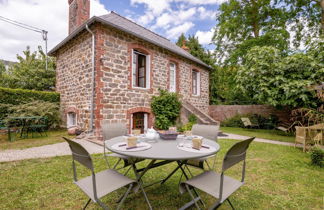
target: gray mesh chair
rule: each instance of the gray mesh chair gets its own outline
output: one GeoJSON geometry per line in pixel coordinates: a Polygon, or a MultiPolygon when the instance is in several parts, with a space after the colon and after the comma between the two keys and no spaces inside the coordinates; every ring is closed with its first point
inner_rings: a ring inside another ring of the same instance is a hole
{"type": "Polygon", "coordinates": [[[91,200],[96,203],[98,203],[101,207],[105,209],[109,209],[105,204],[101,202],[100,198],[114,191],[123,187],[128,186],[127,191],[123,195],[117,209],[119,209],[132,188],[134,188],[137,182],[121,174],[114,170],[109,169],[94,174],[94,169],[92,160],[90,155],[86,149],[78,143],[63,137],[67,141],[72,152],[72,163],[74,179],[74,183],[90,198],[86,204],[83,209],[87,207],[91,200]],[[75,160],[87,168],[91,171],[92,175],[78,180],[77,177],[75,160]]]}
{"type": "Polygon", "coordinates": [[[234,210],[234,208],[229,199],[229,196],[237,190],[244,184],[245,171],[246,161],[245,163],[246,156],[246,152],[250,144],[254,139],[254,137],[249,139],[241,141],[233,145],[227,152],[223,160],[222,171],[223,172],[219,173],[212,171],[205,172],[184,182],[180,183],[180,192],[183,193],[187,191],[190,195],[193,200],[185,205],[181,209],[185,209],[195,204],[198,209],[200,208],[197,202],[201,197],[194,197],[191,190],[196,188],[209,194],[214,197],[218,199],[211,207],[210,209],[215,209],[219,207],[226,199],[234,210]],[[237,180],[223,174],[227,169],[243,161],[242,174],[241,181],[237,180]]]}
{"type": "MultiPolygon", "coordinates": [[[[219,125],[212,125],[194,124],[192,128],[192,135],[202,136],[203,137],[207,139],[214,140],[217,142],[218,135],[219,129],[219,125]]],[[[206,163],[208,167],[209,171],[210,170],[215,167],[215,159],[215,155],[213,155],[208,157],[197,159],[188,160],[186,164],[186,167],[191,175],[192,175],[190,171],[187,166],[192,166],[200,168],[204,170],[204,163],[206,163]],[[211,157],[214,157],[214,162],[213,167],[210,167],[210,166],[207,160],[207,159],[211,157]]]]}
{"type": "MultiPolygon", "coordinates": [[[[102,125],[102,129],[104,141],[104,156],[107,164],[109,168],[116,169],[116,168],[120,162],[120,161],[124,161],[124,164],[122,168],[129,166],[134,162],[132,161],[139,162],[143,160],[144,159],[136,159],[132,158],[122,155],[115,153],[109,152],[108,153],[106,148],[105,141],[111,139],[115,137],[127,135],[127,128],[125,123],[109,123],[105,121],[103,121],[102,125]],[[113,165],[115,166],[111,167],[108,161],[108,157],[114,157],[118,158],[118,161],[113,165]]],[[[126,174],[127,174],[131,167],[126,171],[125,175],[126,174]]]]}

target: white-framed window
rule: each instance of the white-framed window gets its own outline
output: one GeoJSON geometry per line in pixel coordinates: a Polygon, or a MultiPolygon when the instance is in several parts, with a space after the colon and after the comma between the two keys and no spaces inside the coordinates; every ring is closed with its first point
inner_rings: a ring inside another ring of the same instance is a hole
{"type": "Polygon", "coordinates": [[[196,96],[199,96],[200,94],[200,72],[195,70],[192,70],[192,94],[196,96]]]}
{"type": "Polygon", "coordinates": [[[172,92],[176,92],[176,64],[174,63],[170,63],[169,70],[169,91],[172,92]]]}
{"type": "Polygon", "coordinates": [[[75,112],[70,112],[68,113],[67,114],[67,128],[69,128],[77,125],[77,116],[75,112]]]}
{"type": "Polygon", "coordinates": [[[131,126],[132,130],[139,130],[142,132],[140,133],[145,133],[146,130],[147,132],[148,126],[148,113],[142,112],[136,112],[131,115],[131,126]]]}
{"type": "Polygon", "coordinates": [[[142,88],[149,89],[150,85],[150,55],[147,55],[140,52],[136,50],[132,50],[132,87],[138,88],[142,88]]]}

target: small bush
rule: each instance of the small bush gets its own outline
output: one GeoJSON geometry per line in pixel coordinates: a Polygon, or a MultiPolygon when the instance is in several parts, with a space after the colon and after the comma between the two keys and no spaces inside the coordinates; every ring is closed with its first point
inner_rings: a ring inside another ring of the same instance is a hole
{"type": "Polygon", "coordinates": [[[175,93],[171,93],[167,91],[163,90],[160,90],[160,95],[158,96],[153,96],[152,98],[151,107],[152,111],[155,116],[155,127],[158,129],[167,130],[170,126],[174,126],[176,121],[180,114],[181,104],[179,100],[178,95],[175,93]]]}
{"type": "Polygon", "coordinates": [[[51,102],[58,102],[60,101],[60,97],[59,93],[53,92],[39,91],[20,89],[16,89],[6,88],[0,87],[0,104],[8,104],[17,105],[27,103],[33,101],[39,100],[51,102]]]}
{"type": "Polygon", "coordinates": [[[195,123],[193,124],[197,123],[197,119],[198,120],[196,116],[194,114],[190,114],[188,118],[188,121],[191,123],[195,123]]]}
{"type": "Polygon", "coordinates": [[[316,146],[311,149],[311,162],[314,166],[315,165],[322,167],[324,166],[324,150],[316,146]]]}
{"type": "Polygon", "coordinates": [[[0,104],[0,120],[4,119],[10,114],[9,112],[9,108],[13,106],[10,104],[0,104]]]}
{"type": "Polygon", "coordinates": [[[60,125],[60,121],[59,104],[57,103],[48,102],[40,101],[35,101],[28,103],[14,106],[10,108],[9,107],[9,112],[11,112],[10,117],[22,117],[35,116],[46,117],[48,121],[48,127],[55,128],[56,128],[60,125]]]}

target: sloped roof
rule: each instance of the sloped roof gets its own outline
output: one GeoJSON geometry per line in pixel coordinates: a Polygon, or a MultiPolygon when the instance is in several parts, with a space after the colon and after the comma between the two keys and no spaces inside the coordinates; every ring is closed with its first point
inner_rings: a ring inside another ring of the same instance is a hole
{"type": "Polygon", "coordinates": [[[169,40],[141,26],[124,17],[121,16],[114,12],[110,12],[110,13],[99,17],[95,16],[91,18],[73,32],[66,38],[60,43],[51,50],[50,50],[48,54],[51,55],[55,54],[55,50],[56,51],[70,40],[79,33],[85,29],[86,24],[90,25],[95,22],[99,22],[108,25],[117,29],[133,35],[158,46],[166,49],[170,51],[183,57],[193,61],[210,69],[212,68],[206,64],[199,59],[191,55],[190,53],[173,43],[169,40]]]}

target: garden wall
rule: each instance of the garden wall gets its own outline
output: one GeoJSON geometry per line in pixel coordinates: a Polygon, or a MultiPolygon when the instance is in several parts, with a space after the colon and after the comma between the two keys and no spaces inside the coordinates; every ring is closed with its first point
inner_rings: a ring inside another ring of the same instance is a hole
{"type": "Polygon", "coordinates": [[[278,116],[279,120],[282,121],[287,121],[289,118],[290,114],[290,110],[286,109],[284,109],[280,110],[268,105],[210,105],[209,108],[209,114],[214,120],[219,121],[221,122],[225,120],[233,117],[238,114],[242,115],[247,114],[257,114],[265,116],[269,116],[271,114],[278,116]]]}

